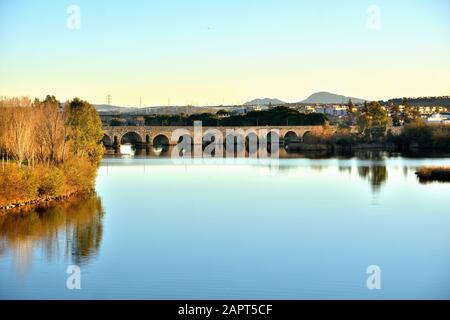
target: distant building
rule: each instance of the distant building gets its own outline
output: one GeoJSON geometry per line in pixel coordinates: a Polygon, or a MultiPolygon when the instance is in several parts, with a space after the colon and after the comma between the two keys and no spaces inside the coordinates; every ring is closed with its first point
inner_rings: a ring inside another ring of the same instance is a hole
{"type": "Polygon", "coordinates": [[[348,112],[348,107],[344,105],[317,105],[315,108],[316,112],[332,116],[340,117],[341,116],[346,116],[348,112]]]}
{"type": "Polygon", "coordinates": [[[315,107],[308,105],[303,105],[298,107],[295,109],[301,113],[307,113],[305,114],[312,113],[316,113],[317,111],[315,107]]]}
{"type": "MultiPolygon", "coordinates": [[[[411,109],[418,109],[419,113],[422,115],[429,115],[441,113],[446,113],[447,109],[446,107],[432,106],[410,106],[411,109]]],[[[403,111],[404,107],[403,105],[400,105],[399,108],[400,111],[403,111]]]]}
{"type": "Polygon", "coordinates": [[[450,124],[450,113],[446,112],[448,113],[436,113],[427,118],[427,122],[433,124],[442,124],[442,123],[446,124],[450,124]]]}
{"type": "Polygon", "coordinates": [[[262,107],[260,105],[257,105],[253,106],[247,106],[243,109],[245,109],[245,113],[247,113],[253,111],[262,111],[262,107]]]}

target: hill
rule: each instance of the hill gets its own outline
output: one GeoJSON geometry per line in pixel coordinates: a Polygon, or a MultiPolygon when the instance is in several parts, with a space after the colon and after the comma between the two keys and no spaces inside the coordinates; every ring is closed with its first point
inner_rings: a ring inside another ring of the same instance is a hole
{"type": "Polygon", "coordinates": [[[284,105],[287,103],[278,99],[269,98],[265,98],[263,99],[255,99],[244,104],[246,106],[253,106],[257,105],[262,106],[274,105],[275,106],[280,105],[284,105]]]}
{"type": "Polygon", "coordinates": [[[306,100],[300,102],[300,103],[321,104],[344,104],[346,103],[351,99],[353,103],[364,103],[366,100],[358,98],[353,97],[349,97],[342,95],[335,94],[327,92],[317,92],[308,97],[306,100]]]}

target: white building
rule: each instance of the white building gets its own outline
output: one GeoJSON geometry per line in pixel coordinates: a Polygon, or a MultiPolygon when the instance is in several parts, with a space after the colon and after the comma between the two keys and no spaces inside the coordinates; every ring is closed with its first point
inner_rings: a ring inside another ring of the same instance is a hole
{"type": "Polygon", "coordinates": [[[319,105],[321,106],[316,106],[315,109],[317,113],[321,113],[332,116],[338,116],[336,117],[342,116],[346,116],[348,112],[348,108],[347,106],[337,105],[319,105]]]}
{"type": "Polygon", "coordinates": [[[429,123],[435,124],[440,123],[450,124],[450,113],[436,113],[427,118],[428,123],[429,123]]]}
{"type": "Polygon", "coordinates": [[[254,106],[246,106],[245,108],[245,112],[247,113],[253,111],[262,111],[262,107],[260,105],[256,105],[254,106]]]}

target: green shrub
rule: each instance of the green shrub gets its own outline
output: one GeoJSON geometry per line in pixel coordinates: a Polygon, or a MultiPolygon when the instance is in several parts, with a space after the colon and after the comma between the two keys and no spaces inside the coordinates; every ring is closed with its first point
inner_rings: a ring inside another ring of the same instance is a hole
{"type": "Polygon", "coordinates": [[[419,146],[419,148],[426,149],[435,149],[446,150],[450,149],[450,125],[431,125],[427,124],[422,121],[417,121],[410,124],[404,128],[401,134],[397,137],[392,137],[392,142],[396,143],[404,147],[408,147],[412,144],[415,144],[419,146]]]}
{"type": "Polygon", "coordinates": [[[64,191],[65,185],[65,176],[62,170],[57,167],[45,167],[39,169],[40,175],[40,179],[39,183],[38,192],[39,196],[45,196],[43,195],[54,196],[60,194],[64,191]]]}
{"type": "Polygon", "coordinates": [[[27,200],[36,197],[38,190],[38,178],[34,170],[27,167],[18,168],[18,166],[11,164],[5,164],[0,170],[0,205],[6,205],[15,202],[27,200]]]}
{"type": "Polygon", "coordinates": [[[64,163],[62,168],[66,177],[66,183],[70,189],[87,189],[91,188],[94,184],[97,171],[97,167],[90,162],[89,160],[85,159],[77,159],[73,158],[68,160],[64,163]]]}

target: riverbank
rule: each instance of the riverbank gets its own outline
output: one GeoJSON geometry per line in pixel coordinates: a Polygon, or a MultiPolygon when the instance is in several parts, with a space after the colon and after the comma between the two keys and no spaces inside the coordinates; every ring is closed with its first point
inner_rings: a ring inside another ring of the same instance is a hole
{"type": "Polygon", "coordinates": [[[95,193],[94,188],[89,190],[83,190],[73,191],[68,193],[55,196],[51,196],[43,197],[25,201],[21,201],[13,203],[6,205],[0,206],[0,216],[4,215],[8,213],[20,212],[24,212],[30,211],[37,208],[46,208],[55,204],[58,203],[69,201],[78,197],[82,197],[90,195],[95,193]]]}
{"type": "Polygon", "coordinates": [[[97,166],[84,159],[73,159],[58,165],[17,166],[15,163],[3,163],[0,168],[0,212],[21,208],[22,209],[31,208],[42,205],[46,203],[65,200],[82,193],[91,192],[94,187],[95,179],[97,172],[97,166]]]}

